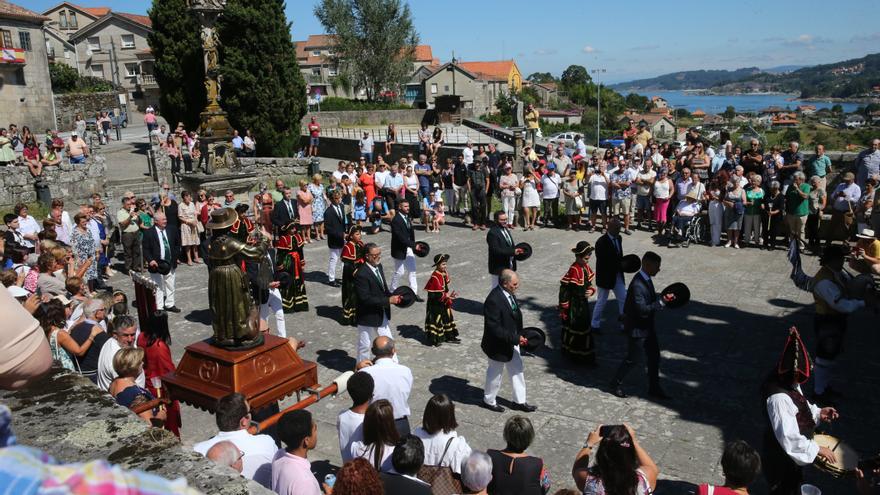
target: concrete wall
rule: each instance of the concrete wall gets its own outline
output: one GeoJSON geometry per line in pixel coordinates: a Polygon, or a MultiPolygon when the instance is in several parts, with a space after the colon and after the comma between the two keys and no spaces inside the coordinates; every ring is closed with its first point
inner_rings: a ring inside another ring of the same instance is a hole
{"type": "MultiPolygon", "coordinates": [[[[92,155],[85,164],[78,165],[62,164],[58,166],[44,167],[45,179],[49,185],[52,198],[63,198],[67,203],[76,204],[85,202],[94,193],[104,193],[106,186],[106,167],[104,157],[92,155]]],[[[0,167],[0,206],[10,206],[20,202],[35,202],[37,197],[34,179],[26,166],[15,166],[13,167],[0,167]]]]}
{"type": "Polygon", "coordinates": [[[272,493],[254,482],[246,479],[230,469],[220,467],[193,451],[183,449],[178,439],[168,431],[151,427],[127,409],[118,405],[112,397],[81,376],[55,368],[50,375],[16,392],[0,391],[0,401],[12,410],[12,426],[19,444],[37,448],[51,455],[63,463],[72,463],[105,460],[126,470],[140,470],[172,480],[184,477],[189,486],[207,494],[249,494],[268,495],[272,493]]]}
{"type": "Polygon", "coordinates": [[[30,51],[24,51],[25,65],[17,64],[0,63],[0,118],[0,126],[5,127],[14,122],[20,127],[26,125],[35,131],[39,129],[43,130],[54,126],[54,122],[51,101],[52,94],[44,35],[39,27],[32,23],[8,19],[1,19],[0,28],[10,31],[16,48],[20,48],[19,33],[25,32],[30,34],[30,51]]]}
{"type": "MultiPolygon", "coordinates": [[[[81,113],[85,119],[87,119],[94,116],[96,112],[107,109],[114,109],[119,107],[119,102],[117,92],[100,92],[98,93],[77,93],[59,94],[54,96],[56,116],[58,121],[58,128],[63,131],[72,129],[75,119],[76,113],[81,113]]],[[[49,127],[55,128],[55,125],[49,127]]],[[[41,128],[41,131],[46,129],[41,128]]]]}
{"type": "Polygon", "coordinates": [[[418,125],[424,122],[433,123],[436,119],[432,110],[417,109],[405,110],[379,110],[318,112],[306,114],[301,121],[302,126],[306,126],[310,121],[311,116],[315,116],[322,127],[333,127],[363,125],[378,126],[393,123],[397,125],[418,125]]]}

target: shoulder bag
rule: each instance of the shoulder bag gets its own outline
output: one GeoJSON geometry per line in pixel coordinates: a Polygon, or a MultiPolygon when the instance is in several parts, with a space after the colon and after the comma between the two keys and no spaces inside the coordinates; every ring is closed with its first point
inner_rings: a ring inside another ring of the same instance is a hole
{"type": "Polygon", "coordinates": [[[453,437],[448,440],[437,466],[422,465],[417,474],[418,479],[430,484],[433,495],[450,495],[462,493],[462,485],[459,476],[453,472],[451,468],[447,466],[442,466],[443,461],[448,450],[451,444],[456,437],[453,437]]]}

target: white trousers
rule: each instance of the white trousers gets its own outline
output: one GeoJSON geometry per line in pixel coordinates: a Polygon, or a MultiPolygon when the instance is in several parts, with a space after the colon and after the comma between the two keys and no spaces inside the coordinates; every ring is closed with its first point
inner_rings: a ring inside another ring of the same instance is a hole
{"type": "Polygon", "coordinates": [[[488,364],[484,389],[484,403],[491,405],[496,405],[496,397],[501,386],[503,370],[506,368],[512,383],[513,391],[513,398],[515,403],[522,404],[526,402],[526,388],[524,376],[524,368],[522,359],[520,353],[519,346],[514,346],[512,359],[508,362],[504,362],[488,359],[488,364]]]}
{"type": "Polygon", "coordinates": [[[283,310],[282,297],[279,289],[269,289],[269,297],[267,302],[261,305],[260,314],[260,318],[268,323],[270,315],[274,314],[276,323],[276,328],[278,336],[285,338],[287,337],[286,330],[285,318],[283,310]]]}
{"type": "Polygon", "coordinates": [[[158,310],[175,306],[175,274],[176,270],[172,269],[166,276],[158,273],[150,273],[151,280],[155,283],[157,288],[155,294],[156,306],[158,310]]]}
{"type": "Polygon", "coordinates": [[[357,349],[357,356],[356,361],[357,363],[370,358],[370,354],[372,342],[377,336],[384,336],[394,339],[389,326],[389,319],[383,318],[382,326],[376,327],[372,327],[361,325],[357,325],[358,336],[357,349]]]}
{"type": "Polygon", "coordinates": [[[336,278],[336,274],[338,262],[340,258],[342,249],[329,248],[329,259],[327,275],[330,283],[334,282],[336,278]]]}
{"type": "Polygon", "coordinates": [[[395,272],[392,277],[390,290],[394,291],[399,285],[400,278],[404,275],[404,272],[408,272],[408,285],[414,292],[418,293],[418,287],[416,277],[416,259],[411,248],[407,248],[406,258],[402,260],[394,259],[395,272]]]}
{"type": "Polygon", "coordinates": [[[618,305],[618,314],[622,316],[626,295],[626,288],[622,274],[618,274],[613,289],[608,289],[597,287],[597,300],[593,308],[591,326],[594,328],[601,328],[602,314],[611,292],[613,291],[618,305]]]}

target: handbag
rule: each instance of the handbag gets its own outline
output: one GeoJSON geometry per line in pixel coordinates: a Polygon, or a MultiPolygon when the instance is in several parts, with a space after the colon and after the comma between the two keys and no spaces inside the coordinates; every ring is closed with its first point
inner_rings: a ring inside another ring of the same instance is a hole
{"type": "Polygon", "coordinates": [[[576,208],[580,210],[583,209],[583,200],[581,196],[579,195],[574,198],[574,203],[576,208]]]}
{"type": "Polygon", "coordinates": [[[459,476],[453,472],[451,468],[447,466],[442,466],[443,461],[452,441],[457,437],[453,437],[448,440],[437,466],[422,465],[417,474],[418,479],[430,484],[433,495],[450,495],[462,493],[462,485],[459,476]]]}

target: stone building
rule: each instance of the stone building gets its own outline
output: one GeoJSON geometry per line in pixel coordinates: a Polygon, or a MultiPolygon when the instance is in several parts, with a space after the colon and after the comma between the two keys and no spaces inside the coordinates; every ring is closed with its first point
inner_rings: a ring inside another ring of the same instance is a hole
{"type": "Polygon", "coordinates": [[[148,16],[113,11],[110,7],[83,7],[67,2],[63,2],[42,13],[49,18],[47,32],[47,43],[50,59],[76,68],[81,75],[99,77],[110,81],[124,89],[129,101],[142,109],[151,104],[156,105],[158,101],[158,86],[153,75],[154,59],[148,45],[147,38],[153,28],[148,16]]]}
{"type": "Polygon", "coordinates": [[[425,100],[427,108],[433,108],[436,97],[446,95],[457,95],[461,97],[462,109],[466,110],[471,109],[476,116],[495,112],[495,102],[499,96],[507,94],[512,90],[520,91],[522,84],[522,79],[518,69],[513,61],[497,62],[449,62],[438,67],[423,81],[425,100]],[[470,70],[467,67],[477,70],[481,71],[470,70]]]}
{"type": "Polygon", "coordinates": [[[2,52],[0,59],[0,126],[5,127],[10,123],[16,123],[20,127],[26,125],[37,132],[54,127],[51,81],[49,73],[45,39],[42,28],[48,18],[5,0],[0,0],[0,45],[2,52]]]}

